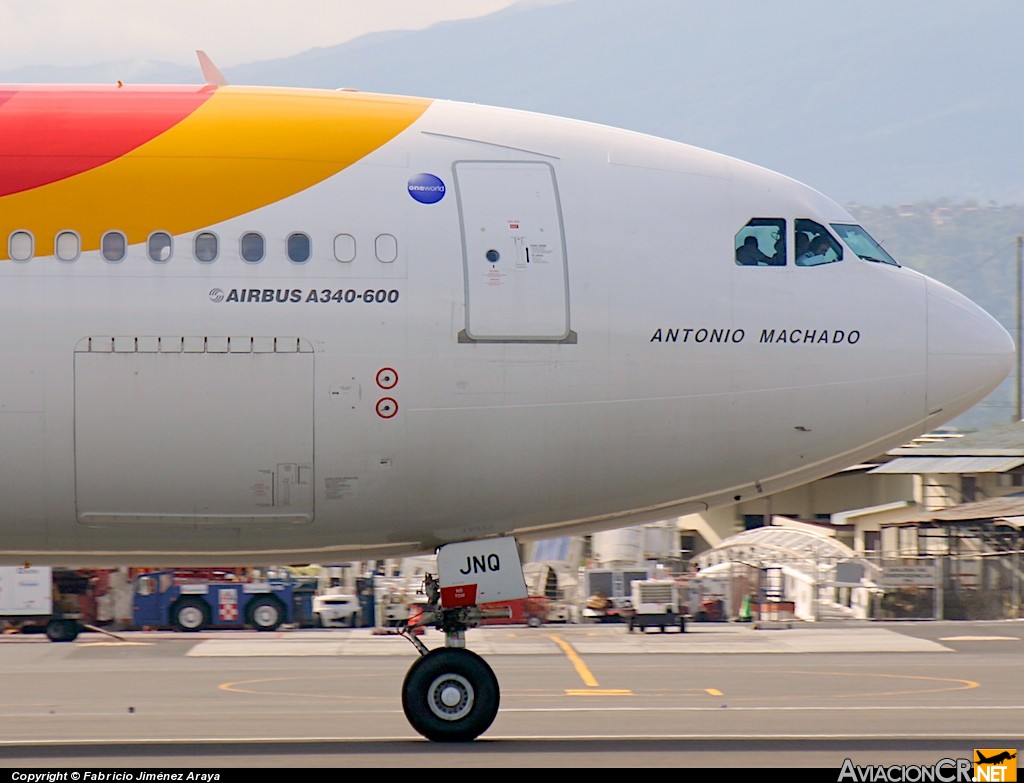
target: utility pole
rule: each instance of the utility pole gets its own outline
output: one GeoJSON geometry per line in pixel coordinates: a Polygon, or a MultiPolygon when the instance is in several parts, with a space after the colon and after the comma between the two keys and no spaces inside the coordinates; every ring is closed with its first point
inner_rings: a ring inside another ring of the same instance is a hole
{"type": "Polygon", "coordinates": [[[1022,349],[1022,310],[1022,288],[1024,288],[1024,274],[1022,260],[1024,253],[1024,231],[1016,236],[1016,265],[1017,269],[1016,290],[1016,357],[1017,361],[1016,368],[1016,389],[1015,398],[1016,406],[1014,422],[1020,422],[1024,416],[1022,409],[1022,349]]]}

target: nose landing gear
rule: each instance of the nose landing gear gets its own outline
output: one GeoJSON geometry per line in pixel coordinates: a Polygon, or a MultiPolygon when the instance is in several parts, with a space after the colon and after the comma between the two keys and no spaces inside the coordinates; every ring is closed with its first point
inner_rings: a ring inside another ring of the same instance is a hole
{"type": "Polygon", "coordinates": [[[428,602],[415,624],[405,626],[400,632],[419,650],[420,656],[406,674],[402,688],[403,709],[407,719],[415,730],[428,739],[438,742],[471,742],[488,729],[497,715],[500,699],[500,687],[492,669],[481,656],[465,648],[465,631],[479,624],[482,613],[476,605],[447,609],[439,607],[439,581],[429,574],[424,578],[428,602]],[[430,650],[413,632],[416,626],[431,624],[445,633],[446,647],[430,650]]]}
{"type": "Polygon", "coordinates": [[[515,538],[504,537],[443,545],[438,551],[439,576],[425,575],[424,586],[427,602],[420,613],[400,631],[418,650],[420,657],[409,670],[403,682],[402,699],[405,715],[415,730],[428,739],[440,742],[464,742],[473,740],[489,728],[497,714],[500,698],[499,684],[490,666],[477,654],[465,649],[465,631],[478,625],[485,615],[508,616],[507,611],[481,611],[480,604],[527,598],[527,593],[515,538]],[[434,627],[445,634],[445,646],[431,651],[413,632],[420,625],[434,627]]]}

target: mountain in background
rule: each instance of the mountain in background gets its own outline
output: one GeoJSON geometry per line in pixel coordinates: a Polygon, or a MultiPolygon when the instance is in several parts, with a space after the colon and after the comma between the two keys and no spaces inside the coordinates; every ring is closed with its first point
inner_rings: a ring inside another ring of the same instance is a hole
{"type": "MultiPolygon", "coordinates": [[[[941,197],[1024,204],[1024,152],[1018,142],[1023,109],[1015,76],[1024,70],[1020,31],[1024,26],[1024,4],[993,0],[860,0],[856,3],[824,3],[819,0],[701,2],[694,0],[578,0],[541,7],[515,7],[486,17],[440,24],[426,30],[369,35],[339,46],[316,49],[284,59],[221,68],[232,83],[354,88],[502,105],[624,127],[706,147],[778,170],[816,187],[842,203],[890,204],[941,197]]],[[[200,69],[152,63],[112,62],[85,68],[24,68],[0,73],[1,81],[197,82],[200,69]]]]}

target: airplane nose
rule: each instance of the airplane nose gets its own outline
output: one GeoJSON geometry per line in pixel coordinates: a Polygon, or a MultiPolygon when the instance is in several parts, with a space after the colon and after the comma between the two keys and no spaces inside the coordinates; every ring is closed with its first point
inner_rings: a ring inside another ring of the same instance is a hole
{"type": "Polygon", "coordinates": [[[1016,356],[1014,343],[1008,332],[990,315],[970,300],[942,283],[929,279],[927,283],[927,300],[928,382],[927,393],[928,415],[939,415],[944,420],[963,412],[985,397],[1003,381],[1014,366],[1016,356]]]}

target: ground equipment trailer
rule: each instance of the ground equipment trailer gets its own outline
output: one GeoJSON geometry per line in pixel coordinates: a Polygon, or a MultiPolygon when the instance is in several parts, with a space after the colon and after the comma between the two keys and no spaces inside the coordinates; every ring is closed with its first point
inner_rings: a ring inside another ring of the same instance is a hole
{"type": "Polygon", "coordinates": [[[249,627],[265,631],[275,630],[283,624],[293,622],[294,608],[294,586],[289,578],[274,578],[261,581],[245,581],[232,574],[225,574],[223,578],[205,578],[193,572],[167,570],[141,574],[136,577],[133,598],[133,621],[136,627],[172,627],[182,631],[197,631],[209,628],[238,628],[249,627]]]}
{"type": "Polygon", "coordinates": [[[51,567],[0,567],[0,619],[7,629],[23,632],[44,631],[50,640],[56,642],[72,642],[81,630],[82,615],[76,611],[69,610],[58,594],[55,608],[53,573],[51,567]]]}
{"type": "Polygon", "coordinates": [[[616,568],[592,568],[584,570],[581,586],[584,603],[580,614],[582,622],[621,622],[627,619],[631,609],[631,584],[637,580],[649,579],[651,575],[649,567],[640,565],[634,567],[616,568]]]}
{"type": "Polygon", "coordinates": [[[649,627],[658,627],[663,633],[667,627],[678,627],[681,632],[685,632],[686,617],[685,609],[680,599],[680,586],[675,580],[667,579],[634,580],[631,585],[631,608],[628,619],[630,633],[637,628],[642,631],[649,627]]]}

